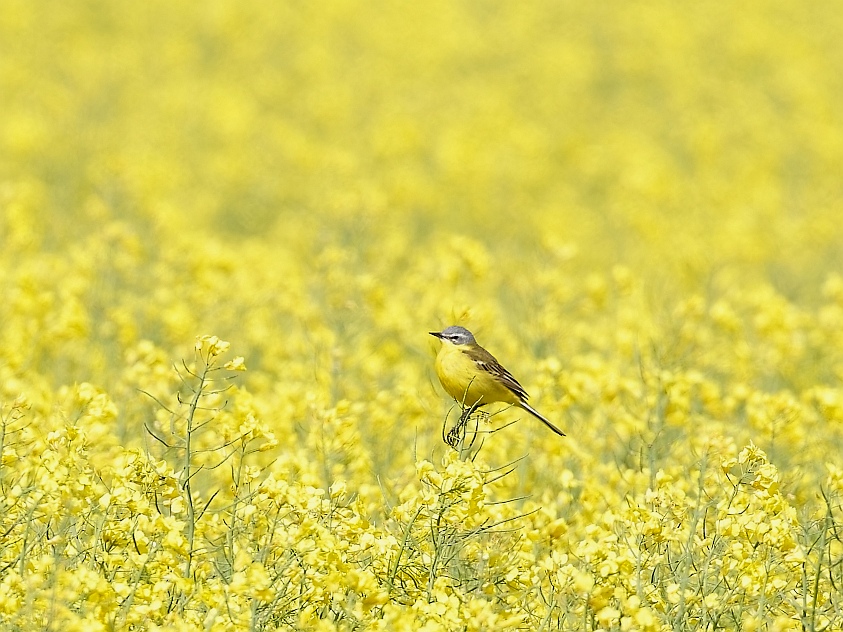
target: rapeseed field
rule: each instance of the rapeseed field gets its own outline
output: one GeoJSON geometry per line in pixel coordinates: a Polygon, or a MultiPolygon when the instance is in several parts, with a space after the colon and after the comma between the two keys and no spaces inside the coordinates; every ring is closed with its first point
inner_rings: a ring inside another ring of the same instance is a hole
{"type": "Polygon", "coordinates": [[[843,14],[831,0],[728,3],[652,0],[576,2],[205,2],[3,1],[0,23],[0,629],[26,631],[439,630],[842,630],[843,618],[843,14]],[[439,343],[426,332],[463,324],[522,381],[534,406],[568,434],[559,438],[522,411],[488,405],[454,441],[459,409],[441,390],[432,367],[439,343]]]}

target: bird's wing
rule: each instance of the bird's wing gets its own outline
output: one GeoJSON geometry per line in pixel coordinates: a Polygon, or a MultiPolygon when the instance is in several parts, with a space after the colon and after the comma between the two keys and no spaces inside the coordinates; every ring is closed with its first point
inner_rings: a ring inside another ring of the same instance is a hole
{"type": "Polygon", "coordinates": [[[480,346],[467,348],[464,351],[477,365],[481,369],[492,375],[502,383],[507,388],[517,395],[517,397],[523,401],[528,400],[528,395],[524,389],[511,373],[499,363],[495,357],[480,346]]]}

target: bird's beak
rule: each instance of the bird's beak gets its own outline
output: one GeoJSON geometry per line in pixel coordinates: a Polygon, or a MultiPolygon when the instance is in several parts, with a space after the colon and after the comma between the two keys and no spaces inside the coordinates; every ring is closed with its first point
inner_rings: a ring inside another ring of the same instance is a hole
{"type": "Polygon", "coordinates": [[[429,334],[435,337],[442,339],[442,334],[439,332],[429,332],[429,334]]]}

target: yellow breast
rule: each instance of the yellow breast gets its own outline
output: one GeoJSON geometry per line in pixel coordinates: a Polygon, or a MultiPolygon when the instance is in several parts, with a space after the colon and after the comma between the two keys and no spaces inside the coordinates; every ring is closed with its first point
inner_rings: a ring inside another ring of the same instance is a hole
{"type": "Polygon", "coordinates": [[[503,385],[489,373],[479,368],[477,364],[464,351],[465,345],[454,345],[444,340],[442,346],[436,358],[435,367],[439,379],[447,393],[460,403],[470,406],[477,404],[481,405],[496,402],[517,403],[518,399],[516,395],[503,385]]]}

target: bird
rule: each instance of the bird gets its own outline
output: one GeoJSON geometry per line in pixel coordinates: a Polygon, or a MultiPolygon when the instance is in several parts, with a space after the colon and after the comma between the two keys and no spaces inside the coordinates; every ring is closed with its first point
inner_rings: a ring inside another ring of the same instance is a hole
{"type": "Polygon", "coordinates": [[[559,436],[567,435],[526,402],[529,395],[510,372],[502,366],[494,356],[478,344],[473,334],[462,326],[450,326],[440,332],[428,332],[433,336],[441,340],[442,344],[435,361],[435,371],[445,391],[465,408],[471,411],[486,404],[501,402],[518,406],[538,419],[559,436]]]}

